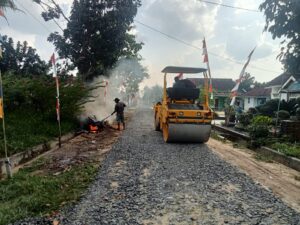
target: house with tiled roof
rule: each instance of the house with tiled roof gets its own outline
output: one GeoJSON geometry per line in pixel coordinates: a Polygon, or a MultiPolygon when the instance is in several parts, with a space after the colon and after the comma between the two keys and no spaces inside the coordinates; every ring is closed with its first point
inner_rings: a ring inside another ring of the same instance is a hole
{"type": "Polygon", "coordinates": [[[269,100],[271,99],[271,88],[261,87],[255,87],[249,91],[245,93],[240,96],[243,100],[244,105],[244,109],[246,112],[249,108],[253,108],[264,104],[269,100]]]}
{"type": "Polygon", "coordinates": [[[279,99],[288,101],[289,97],[288,87],[293,83],[300,80],[300,75],[294,75],[287,73],[283,73],[275,78],[269,82],[268,82],[266,86],[271,89],[271,99],[279,99]]]}
{"type": "Polygon", "coordinates": [[[281,94],[286,94],[287,96],[287,100],[295,99],[300,98],[300,79],[295,81],[287,85],[281,90],[281,94]]]}
{"type": "MultiPolygon", "coordinates": [[[[230,101],[229,99],[231,92],[231,91],[235,85],[235,83],[232,79],[222,78],[212,78],[213,93],[214,97],[213,101],[212,108],[217,111],[219,110],[223,110],[225,106],[225,103],[230,101]]],[[[188,78],[198,87],[204,87],[204,78],[188,78]]]]}

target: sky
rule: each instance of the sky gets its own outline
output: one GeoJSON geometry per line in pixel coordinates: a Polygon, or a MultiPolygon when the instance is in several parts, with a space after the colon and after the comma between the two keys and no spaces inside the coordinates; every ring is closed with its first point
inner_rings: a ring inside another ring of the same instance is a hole
{"type": "MultiPolygon", "coordinates": [[[[142,0],[142,5],[139,9],[133,32],[137,35],[137,40],[144,43],[143,48],[140,53],[143,58],[142,62],[148,69],[150,78],[145,81],[142,86],[152,86],[156,84],[162,85],[162,75],[160,71],[166,66],[178,66],[207,67],[203,62],[202,49],[202,39],[206,38],[212,77],[219,78],[231,78],[236,80],[251,50],[256,47],[252,60],[247,70],[258,82],[268,82],[283,72],[281,63],[276,58],[280,50],[280,40],[273,40],[269,33],[263,32],[265,21],[263,13],[229,8],[209,4],[196,0],[142,0]],[[188,45],[178,42],[148,28],[141,23],[188,43],[188,45]]],[[[42,8],[30,0],[16,0],[16,4],[24,12],[16,12],[6,11],[9,26],[3,18],[0,18],[0,34],[11,36],[16,41],[26,41],[32,46],[36,48],[38,53],[43,59],[48,60],[54,50],[54,46],[46,40],[51,32],[60,31],[56,24],[52,22],[44,22],[40,15],[42,8]]],[[[209,0],[219,3],[256,10],[263,0],[209,0]]],[[[68,15],[71,8],[72,0],[56,0],[68,15]]],[[[62,27],[66,27],[66,23],[62,18],[59,23],[62,27]]]]}

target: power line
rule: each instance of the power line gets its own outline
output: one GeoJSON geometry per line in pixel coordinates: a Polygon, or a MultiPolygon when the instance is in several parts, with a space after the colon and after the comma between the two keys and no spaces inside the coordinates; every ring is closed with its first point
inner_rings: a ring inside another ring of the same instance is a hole
{"type": "Polygon", "coordinates": [[[219,3],[214,2],[205,0],[199,0],[197,1],[203,2],[209,4],[217,5],[220,6],[234,9],[243,10],[254,12],[260,12],[260,11],[252,9],[243,8],[241,7],[237,7],[225,4],[219,3]]]}
{"type": "MultiPolygon", "coordinates": [[[[135,19],[135,22],[147,28],[164,36],[165,36],[170,39],[174,40],[180,43],[195,49],[202,51],[203,49],[195,45],[189,43],[185,41],[173,36],[163,32],[153,27],[139,21],[135,19]]],[[[221,58],[228,61],[238,64],[244,65],[244,63],[242,62],[236,61],[226,57],[220,55],[209,51],[208,53],[216,57],[221,58]]],[[[256,69],[267,72],[275,73],[279,73],[280,72],[276,71],[269,70],[251,65],[248,66],[256,69]]]]}
{"type": "Polygon", "coordinates": [[[44,27],[44,29],[51,33],[52,31],[35,16],[28,10],[24,7],[24,5],[19,2],[17,3],[16,1],[16,4],[19,4],[28,14],[42,26],[44,27]]]}

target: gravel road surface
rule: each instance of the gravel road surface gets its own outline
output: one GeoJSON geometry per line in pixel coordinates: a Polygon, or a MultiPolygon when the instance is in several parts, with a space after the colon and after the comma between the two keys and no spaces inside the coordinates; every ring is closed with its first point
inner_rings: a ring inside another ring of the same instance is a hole
{"type": "Polygon", "coordinates": [[[257,184],[250,178],[236,168],[222,160],[216,155],[204,144],[165,144],[161,133],[153,130],[153,115],[151,109],[138,110],[126,130],[115,145],[102,166],[96,179],[87,191],[85,196],[73,207],[67,211],[61,224],[84,225],[103,224],[116,225],[127,224],[133,225],[138,224],[175,224],[282,224],[300,224],[300,215],[287,206],[270,191],[257,184]]]}

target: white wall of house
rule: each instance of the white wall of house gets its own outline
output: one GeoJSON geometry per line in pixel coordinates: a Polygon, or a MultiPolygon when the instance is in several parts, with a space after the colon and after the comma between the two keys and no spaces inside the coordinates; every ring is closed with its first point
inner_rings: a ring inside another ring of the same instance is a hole
{"type": "Polygon", "coordinates": [[[272,86],[271,89],[271,99],[279,99],[287,101],[288,99],[288,95],[285,93],[281,93],[281,94],[279,93],[281,89],[281,86],[272,86]]]}
{"type": "Polygon", "coordinates": [[[253,97],[244,97],[244,110],[246,111],[250,108],[255,107],[255,98],[253,97]]]}
{"type": "Polygon", "coordinates": [[[253,108],[258,106],[264,104],[264,102],[270,100],[270,98],[268,97],[254,97],[248,96],[250,97],[245,96],[243,100],[244,100],[244,111],[248,111],[249,108],[253,108]]]}
{"type": "Polygon", "coordinates": [[[300,93],[289,93],[289,99],[295,99],[300,98],[300,93]]]}

